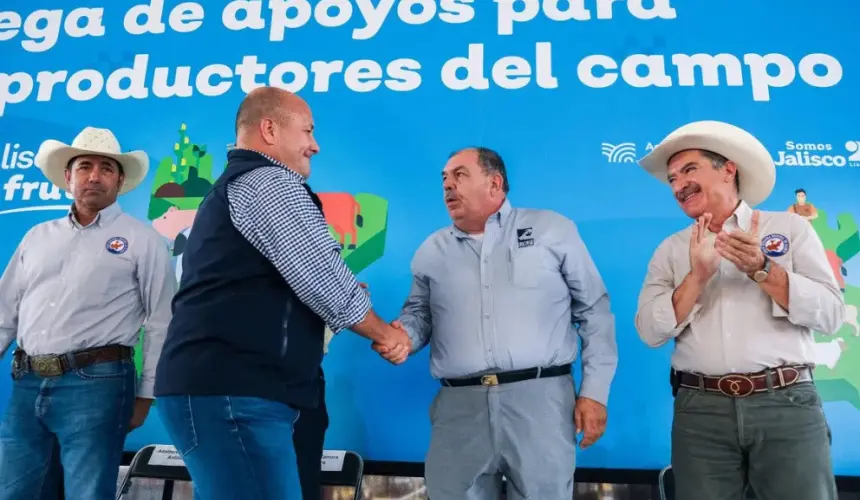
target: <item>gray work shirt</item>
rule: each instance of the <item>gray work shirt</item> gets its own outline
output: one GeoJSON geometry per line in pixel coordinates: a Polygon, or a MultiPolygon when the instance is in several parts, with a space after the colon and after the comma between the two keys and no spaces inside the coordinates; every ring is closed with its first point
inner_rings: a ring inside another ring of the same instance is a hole
{"type": "Polygon", "coordinates": [[[429,343],[431,350],[430,371],[435,378],[455,378],[491,371],[501,371],[569,364],[576,361],[578,346],[574,322],[579,323],[578,333],[582,340],[583,377],[580,395],[606,404],[617,362],[614,318],[606,288],[573,222],[554,211],[513,208],[506,200],[499,211],[488,219],[482,239],[475,239],[453,226],[437,231],[424,241],[413,258],[411,291],[399,318],[410,335],[415,351],[429,343]]]}
{"type": "Polygon", "coordinates": [[[143,368],[137,396],[152,399],[156,366],[171,316],[171,303],[176,287],[167,242],[149,225],[123,212],[116,203],[101,211],[93,222],[85,227],[78,224],[71,212],[64,217],[38,224],[28,231],[15,251],[0,281],[0,356],[4,355],[14,339],[30,355],[57,354],[112,344],[137,345],[140,327],[145,324],[143,348],[143,368]]]}

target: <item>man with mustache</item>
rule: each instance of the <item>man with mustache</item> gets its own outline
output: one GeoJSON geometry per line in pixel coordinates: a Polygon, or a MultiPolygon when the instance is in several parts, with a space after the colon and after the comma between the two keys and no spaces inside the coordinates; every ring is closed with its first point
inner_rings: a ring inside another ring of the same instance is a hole
{"type": "MultiPolygon", "coordinates": [[[[339,244],[331,237],[317,197],[308,184],[311,158],[319,152],[311,108],[297,95],[275,87],[260,87],[248,93],[238,108],[235,125],[237,147],[228,153],[228,165],[198,209],[183,257],[183,273],[156,378],[157,408],[174,445],[182,456],[201,499],[302,499],[293,427],[302,410],[320,410],[323,345],[326,324],[335,334],[348,328],[393,351],[392,362],[403,362],[410,348],[406,333],[383,322],[372,309],[370,300],[342,258],[339,244]]],[[[318,441],[307,445],[308,453],[320,453],[318,441]]],[[[322,426],[312,432],[324,433],[322,426]]]]}
{"type": "Polygon", "coordinates": [[[639,163],[646,171],[670,186],[683,212],[695,222],[664,240],[653,254],[641,293],[635,323],[642,341],[655,348],[674,340],[671,366],[675,399],[672,432],[672,464],[677,498],[685,500],[741,499],[747,486],[761,499],[833,500],[837,499],[830,452],[830,433],[812,377],[815,350],[812,331],[833,335],[842,325],[843,299],[828,262],[823,245],[806,219],[791,212],[753,210],[769,196],[775,184],[775,165],[767,149],[747,131],[723,122],[703,121],[687,124],[674,131],[639,163]]]}
{"type": "Polygon", "coordinates": [[[0,499],[37,498],[44,485],[54,484],[62,464],[65,490],[70,497],[103,500],[115,498],[118,471],[127,432],[142,425],[152,404],[156,365],[171,315],[171,302],[176,286],[166,241],[149,225],[123,212],[117,202],[118,195],[132,191],[146,176],[149,158],[143,150],[123,153],[112,131],[86,126],[68,146],[52,139],[42,143],[34,161],[51,183],[72,194],[74,201],[67,216],[38,224],[27,232],[8,264],[0,282],[0,358],[17,338],[12,367],[12,393],[0,430],[0,499]],[[132,355],[141,326],[145,325],[142,374],[138,381],[132,355]]]}
{"type": "MultiPolygon", "coordinates": [[[[412,341],[413,353],[430,344],[430,371],[442,386],[430,408],[432,435],[425,471],[429,498],[434,500],[499,499],[503,475],[508,479],[508,499],[571,500],[578,433],[583,432],[581,448],[594,444],[605,431],[609,391],[617,363],[614,322],[607,291],[573,221],[553,211],[513,207],[506,197],[509,190],[505,164],[499,154],[484,147],[462,149],[450,157],[442,172],[444,199],[453,224],[432,234],[418,249],[412,261],[413,286],[396,324],[405,328],[412,341]],[[577,333],[582,341],[583,376],[578,398],[570,368],[577,356],[577,333]]],[[[375,349],[386,357],[397,356],[378,344],[375,349]]]]}

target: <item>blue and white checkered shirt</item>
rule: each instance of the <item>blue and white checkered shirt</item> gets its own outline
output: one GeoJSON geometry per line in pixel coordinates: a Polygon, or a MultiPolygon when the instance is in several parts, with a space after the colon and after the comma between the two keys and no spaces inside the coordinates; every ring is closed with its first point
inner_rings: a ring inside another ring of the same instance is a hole
{"type": "Polygon", "coordinates": [[[334,333],[353,326],[363,320],[371,308],[370,300],[340,255],[341,247],[331,236],[321,210],[315,205],[305,184],[304,178],[269,156],[264,155],[274,166],[256,169],[240,176],[228,185],[227,191],[232,222],[239,232],[274,265],[302,302],[322,318],[334,333]]]}

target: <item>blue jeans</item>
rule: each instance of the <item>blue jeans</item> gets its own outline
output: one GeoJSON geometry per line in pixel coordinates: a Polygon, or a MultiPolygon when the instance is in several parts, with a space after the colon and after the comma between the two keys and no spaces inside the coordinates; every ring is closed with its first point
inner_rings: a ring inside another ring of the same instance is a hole
{"type": "Polygon", "coordinates": [[[281,403],[249,397],[211,396],[168,396],[158,398],[156,406],[173,444],[182,457],[194,483],[195,497],[210,500],[265,500],[270,499],[301,500],[302,495],[293,440],[293,428],[300,412],[281,403]]]}
{"type": "Polygon", "coordinates": [[[60,459],[62,464],[66,499],[113,500],[116,495],[118,472],[135,398],[135,370],[133,362],[129,360],[93,364],[58,377],[44,378],[32,373],[21,374],[14,378],[10,400],[0,428],[0,500],[18,500],[24,498],[38,498],[43,487],[54,482],[57,469],[51,467],[55,443],[59,444],[60,459]]]}
{"type": "Polygon", "coordinates": [[[294,425],[293,441],[297,456],[297,460],[303,495],[303,500],[321,500],[321,479],[322,475],[321,462],[324,449],[325,434],[329,424],[329,419],[325,402],[325,382],[321,377],[320,382],[320,402],[318,407],[310,410],[302,410],[301,415],[294,425]]]}

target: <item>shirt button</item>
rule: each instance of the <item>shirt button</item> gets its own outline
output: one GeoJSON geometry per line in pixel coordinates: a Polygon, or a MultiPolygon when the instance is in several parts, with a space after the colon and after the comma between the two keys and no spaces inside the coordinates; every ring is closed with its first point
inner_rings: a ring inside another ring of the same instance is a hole
{"type": "Polygon", "coordinates": [[[484,317],[485,319],[489,319],[489,315],[487,314],[485,314],[484,317]]]}
{"type": "Polygon", "coordinates": [[[483,286],[485,289],[489,289],[489,285],[488,284],[484,284],[483,286]]]}
{"type": "Polygon", "coordinates": [[[49,305],[51,306],[49,307],[55,307],[55,303],[53,302],[52,301],[49,305]]]}

